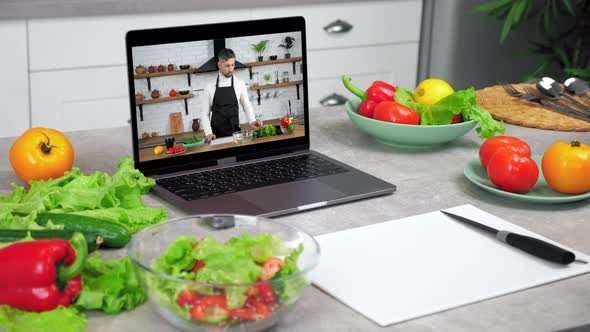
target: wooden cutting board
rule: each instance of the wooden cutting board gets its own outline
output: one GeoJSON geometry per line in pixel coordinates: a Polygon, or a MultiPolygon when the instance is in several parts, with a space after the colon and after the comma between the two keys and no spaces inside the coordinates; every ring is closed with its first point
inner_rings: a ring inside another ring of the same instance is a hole
{"type": "Polygon", "coordinates": [[[178,134],[183,132],[182,113],[180,112],[176,112],[174,113],[170,113],[170,134],[178,134]]]}
{"type": "MultiPolygon", "coordinates": [[[[488,110],[495,119],[504,121],[508,123],[528,127],[565,131],[590,131],[590,122],[565,115],[545,108],[540,104],[529,102],[524,99],[512,97],[506,93],[500,85],[488,87],[477,91],[477,104],[488,110]]],[[[512,84],[519,91],[524,91],[523,86],[526,84],[512,84]]],[[[589,106],[590,105],[580,97],[575,97],[581,102],[589,106]]],[[[531,88],[536,89],[532,83],[531,88]]]]}

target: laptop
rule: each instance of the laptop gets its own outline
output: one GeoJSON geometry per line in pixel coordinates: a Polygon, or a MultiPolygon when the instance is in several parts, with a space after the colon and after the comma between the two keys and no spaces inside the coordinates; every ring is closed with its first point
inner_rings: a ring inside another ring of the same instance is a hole
{"type": "Polygon", "coordinates": [[[126,38],[127,70],[129,85],[133,154],[136,168],[157,181],[152,191],[165,200],[191,214],[230,213],[272,217],[392,193],[396,190],[396,186],[310,149],[310,115],[308,101],[308,86],[305,20],[301,17],[284,18],[128,31],[126,38]],[[225,68],[221,72],[218,63],[225,68]]]}

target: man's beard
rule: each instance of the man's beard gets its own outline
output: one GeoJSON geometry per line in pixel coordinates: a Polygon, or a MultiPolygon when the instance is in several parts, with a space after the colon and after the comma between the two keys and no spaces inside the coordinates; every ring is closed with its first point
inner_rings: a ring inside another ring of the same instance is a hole
{"type": "Polygon", "coordinates": [[[233,76],[233,72],[231,72],[228,74],[226,74],[222,72],[223,75],[227,78],[231,78],[233,76]]]}

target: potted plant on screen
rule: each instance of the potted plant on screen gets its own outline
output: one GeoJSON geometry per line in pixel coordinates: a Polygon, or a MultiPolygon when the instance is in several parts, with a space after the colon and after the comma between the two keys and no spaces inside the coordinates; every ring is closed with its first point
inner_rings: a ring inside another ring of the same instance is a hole
{"type": "Polygon", "coordinates": [[[263,40],[256,44],[252,44],[252,46],[257,54],[258,54],[258,60],[259,62],[263,61],[263,54],[267,47],[269,40],[263,40]]]}
{"type": "Polygon", "coordinates": [[[290,51],[289,51],[294,45],[295,38],[294,38],[290,36],[286,36],[284,40],[284,44],[280,44],[279,47],[281,47],[285,48],[286,52],[285,54],[285,58],[290,58],[290,51]]]}

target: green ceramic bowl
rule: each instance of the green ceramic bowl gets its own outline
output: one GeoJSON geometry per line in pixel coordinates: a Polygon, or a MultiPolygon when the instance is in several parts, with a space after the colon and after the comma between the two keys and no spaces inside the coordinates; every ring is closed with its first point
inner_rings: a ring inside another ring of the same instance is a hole
{"type": "Polygon", "coordinates": [[[409,125],[392,123],[376,120],[359,115],[356,111],[362,100],[355,97],[346,102],[345,107],[348,115],[352,121],[357,127],[371,136],[377,141],[384,144],[399,147],[416,149],[417,148],[430,148],[435,146],[444,144],[464,135],[476,126],[476,122],[472,120],[457,124],[449,125],[435,125],[429,126],[409,125]]]}

